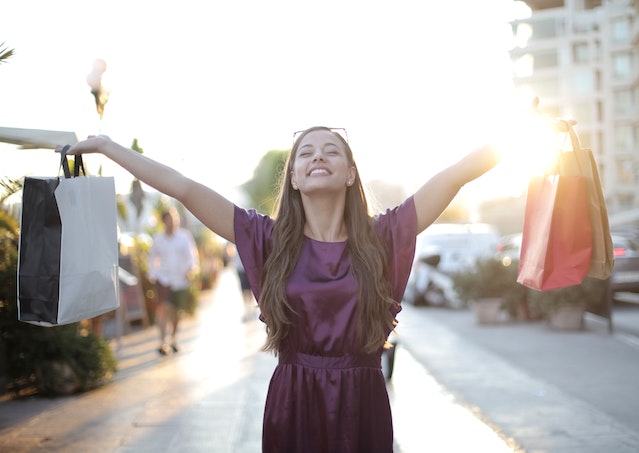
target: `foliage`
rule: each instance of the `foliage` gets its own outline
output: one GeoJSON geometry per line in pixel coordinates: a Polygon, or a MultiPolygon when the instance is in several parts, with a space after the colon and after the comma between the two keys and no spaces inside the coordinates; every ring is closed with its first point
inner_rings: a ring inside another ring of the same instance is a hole
{"type": "Polygon", "coordinates": [[[288,150],[273,150],[266,153],[261,159],[254,171],[253,176],[250,180],[241,185],[242,188],[249,197],[252,207],[265,214],[272,214],[274,210],[280,177],[284,169],[285,162],[289,152],[288,150]]]}
{"type": "Polygon", "coordinates": [[[586,277],[581,284],[547,291],[530,291],[529,298],[531,307],[540,311],[543,315],[547,316],[560,305],[565,304],[580,304],[585,307],[598,305],[599,301],[605,296],[606,288],[606,281],[589,277],[586,277]]]}
{"type": "Polygon", "coordinates": [[[2,205],[8,198],[17,193],[21,190],[22,186],[22,178],[18,179],[14,179],[6,177],[1,179],[0,180],[0,205],[2,205]]]}
{"type": "Polygon", "coordinates": [[[91,389],[101,384],[116,370],[117,364],[112,352],[104,339],[82,332],[78,324],[49,328],[40,327],[18,321],[17,310],[16,285],[18,254],[18,222],[5,211],[0,210],[0,389],[18,394],[38,388],[42,393],[55,393],[57,387],[51,384],[60,378],[55,368],[44,369],[48,363],[55,362],[66,364],[72,371],[79,390],[91,389]]]}
{"type": "Polygon", "coordinates": [[[502,261],[494,257],[483,257],[476,260],[475,266],[465,271],[454,274],[452,278],[454,287],[461,300],[466,302],[475,301],[485,298],[502,298],[505,304],[516,304],[526,297],[526,288],[516,282],[517,270],[516,266],[511,265],[507,266],[502,263],[502,261]]]}
{"type": "Polygon", "coordinates": [[[4,42],[0,44],[0,64],[3,63],[15,54],[15,53],[14,49],[9,49],[5,47],[5,43],[4,42]]]}
{"type": "Polygon", "coordinates": [[[90,333],[82,332],[77,324],[47,328],[22,323],[2,337],[6,343],[10,383],[8,390],[14,393],[19,393],[34,385],[43,394],[55,394],[60,392],[55,384],[60,380],[51,364],[56,363],[68,364],[77,380],[77,390],[90,390],[104,383],[117,369],[117,363],[106,341],[90,333]]]}

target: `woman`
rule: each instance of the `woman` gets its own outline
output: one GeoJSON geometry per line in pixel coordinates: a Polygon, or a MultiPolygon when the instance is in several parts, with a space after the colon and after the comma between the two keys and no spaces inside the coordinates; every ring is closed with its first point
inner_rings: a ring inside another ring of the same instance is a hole
{"type": "Polygon", "coordinates": [[[278,354],[279,362],[271,380],[264,413],[263,452],[392,452],[393,434],[390,407],[381,365],[381,354],[387,338],[393,328],[413,260],[416,236],[438,217],[463,185],[481,175],[495,165],[498,159],[496,150],[490,146],[480,148],[435,176],[398,207],[370,218],[361,180],[349,144],[335,129],[313,127],[302,132],[295,141],[284,172],[277,212],[273,219],[234,205],[217,193],[172,169],[117,144],[103,136],[93,137],[72,147],[68,154],[100,152],[126,169],[142,181],[179,201],[213,231],[236,245],[245,267],[267,331],[266,349],[278,354]]]}

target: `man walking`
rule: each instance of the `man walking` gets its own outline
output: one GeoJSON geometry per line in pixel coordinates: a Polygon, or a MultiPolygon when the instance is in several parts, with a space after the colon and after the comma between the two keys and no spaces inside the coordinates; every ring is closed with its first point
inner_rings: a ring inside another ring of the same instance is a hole
{"type": "Polygon", "coordinates": [[[163,212],[161,216],[165,231],[159,233],[155,236],[149,256],[149,277],[155,282],[159,305],[158,319],[161,339],[159,353],[164,356],[171,351],[178,352],[177,339],[178,324],[181,310],[185,309],[190,295],[190,287],[198,269],[198,254],[194,239],[188,230],[180,228],[179,214],[172,208],[163,212]],[[166,343],[167,326],[170,322],[171,326],[170,343],[166,343]]]}

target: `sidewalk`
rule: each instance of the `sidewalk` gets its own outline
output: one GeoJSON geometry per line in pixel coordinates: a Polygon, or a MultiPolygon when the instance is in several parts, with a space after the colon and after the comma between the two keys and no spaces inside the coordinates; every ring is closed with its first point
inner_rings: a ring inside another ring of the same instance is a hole
{"type": "MultiPolygon", "coordinates": [[[[477,326],[470,311],[406,306],[399,316],[399,347],[389,392],[394,416],[396,453],[520,452],[539,453],[639,452],[639,339],[622,333],[609,334],[605,324],[589,318],[584,332],[553,332],[543,323],[518,323],[493,326],[477,326]]],[[[198,318],[186,318],[181,328],[180,352],[163,358],[157,354],[158,339],[155,327],[125,335],[117,352],[120,369],[112,383],[94,391],[69,397],[51,399],[37,398],[0,402],[0,452],[130,453],[154,452],[223,452],[252,453],[260,451],[262,413],[268,384],[276,359],[259,351],[265,335],[260,321],[241,322],[241,300],[234,272],[223,272],[215,291],[204,293],[198,318]]]]}
{"type": "MultiPolygon", "coordinates": [[[[277,359],[258,351],[264,340],[263,325],[258,321],[241,323],[241,300],[234,272],[223,272],[215,291],[203,294],[199,317],[185,320],[181,328],[180,353],[161,358],[157,352],[157,331],[153,327],[124,336],[117,354],[120,368],[114,382],[94,391],[70,397],[50,399],[35,398],[0,402],[0,451],[15,452],[125,453],[160,452],[216,452],[255,453],[260,451],[262,414],[269,380],[277,359]]],[[[396,453],[419,453],[427,451],[456,453],[462,451],[499,453],[512,451],[497,434],[466,408],[462,406],[415,361],[406,348],[399,347],[394,372],[389,392],[393,408],[396,439],[396,453]]]]}
{"type": "Polygon", "coordinates": [[[621,333],[609,334],[606,323],[587,316],[585,330],[578,332],[559,332],[550,330],[543,322],[481,326],[476,323],[470,311],[405,306],[398,327],[402,347],[409,350],[458,401],[474,410],[479,417],[497,428],[504,437],[514,439],[526,452],[570,453],[639,452],[639,341],[631,335],[621,333]]]}

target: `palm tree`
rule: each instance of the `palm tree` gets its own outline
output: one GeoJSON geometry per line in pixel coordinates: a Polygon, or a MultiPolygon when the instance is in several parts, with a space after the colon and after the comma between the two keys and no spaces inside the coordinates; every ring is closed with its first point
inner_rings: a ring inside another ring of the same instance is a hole
{"type": "Polygon", "coordinates": [[[4,48],[5,44],[4,42],[0,44],[0,63],[7,62],[5,61],[15,54],[13,49],[9,49],[5,47],[4,48]]]}

